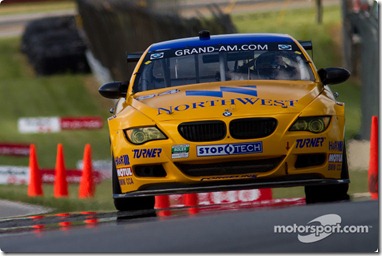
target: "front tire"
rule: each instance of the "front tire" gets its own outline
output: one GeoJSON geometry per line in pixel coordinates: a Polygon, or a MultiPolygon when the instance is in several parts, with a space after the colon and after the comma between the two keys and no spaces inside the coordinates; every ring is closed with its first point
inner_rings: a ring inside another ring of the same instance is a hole
{"type": "MultiPolygon", "coordinates": [[[[327,202],[346,201],[350,200],[350,196],[348,195],[349,183],[340,183],[342,184],[319,185],[305,186],[306,204],[321,203],[327,202]]],[[[349,175],[347,159],[346,148],[345,142],[344,141],[343,154],[343,158],[341,174],[341,179],[349,179],[349,175]]]]}
{"type": "MultiPolygon", "coordinates": [[[[121,198],[114,198],[114,204],[115,208],[119,211],[129,211],[148,210],[152,210],[154,209],[155,201],[155,197],[153,196],[139,196],[141,197],[121,198]]],[[[116,165],[115,167],[114,157],[112,157],[112,190],[113,194],[122,194],[118,179],[116,165]]]]}

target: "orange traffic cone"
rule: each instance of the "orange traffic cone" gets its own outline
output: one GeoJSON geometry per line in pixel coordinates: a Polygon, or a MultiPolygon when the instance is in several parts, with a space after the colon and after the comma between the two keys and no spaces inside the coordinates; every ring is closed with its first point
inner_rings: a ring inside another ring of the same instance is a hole
{"type": "Polygon", "coordinates": [[[376,116],[372,116],[371,132],[370,137],[370,157],[368,175],[368,186],[371,198],[374,199],[378,199],[378,117],[376,116]]]}
{"type": "Polygon", "coordinates": [[[184,202],[185,206],[189,207],[188,211],[190,215],[193,215],[198,213],[199,212],[198,205],[199,204],[198,199],[198,195],[197,193],[193,193],[191,194],[184,194],[184,202]]]}
{"type": "Polygon", "coordinates": [[[31,144],[30,147],[29,169],[29,175],[30,175],[29,179],[28,192],[28,196],[32,197],[37,196],[41,196],[43,195],[42,184],[42,179],[40,171],[38,165],[36,153],[34,144],[31,144]]]}
{"type": "Polygon", "coordinates": [[[62,144],[58,144],[57,149],[56,163],[55,170],[54,191],[54,197],[67,197],[68,195],[68,184],[66,178],[66,171],[64,161],[63,152],[63,148],[62,144]]]}
{"type": "Polygon", "coordinates": [[[154,208],[158,210],[159,210],[157,214],[159,216],[170,216],[172,211],[168,210],[170,207],[170,202],[169,195],[157,195],[159,196],[155,196],[155,204],[154,208]]]}
{"type": "Polygon", "coordinates": [[[94,195],[94,183],[92,166],[91,153],[91,148],[90,144],[86,144],[85,147],[83,159],[83,167],[82,174],[79,187],[79,192],[78,197],[80,198],[84,198],[93,197],[94,195]]]}

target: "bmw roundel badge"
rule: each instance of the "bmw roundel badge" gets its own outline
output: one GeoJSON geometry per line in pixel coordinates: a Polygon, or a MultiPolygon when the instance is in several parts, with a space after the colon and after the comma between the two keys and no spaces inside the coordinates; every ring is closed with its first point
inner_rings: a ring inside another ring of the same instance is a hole
{"type": "Polygon", "coordinates": [[[229,110],[226,110],[223,112],[223,116],[228,117],[232,115],[232,114],[229,110]]]}

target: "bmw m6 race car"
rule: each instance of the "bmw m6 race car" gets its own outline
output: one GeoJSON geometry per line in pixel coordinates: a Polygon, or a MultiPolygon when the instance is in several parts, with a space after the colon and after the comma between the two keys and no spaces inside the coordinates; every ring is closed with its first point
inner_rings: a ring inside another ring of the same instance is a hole
{"type": "Polygon", "coordinates": [[[130,82],[111,82],[100,87],[99,92],[104,97],[118,100],[108,123],[113,163],[113,192],[114,204],[117,210],[153,209],[155,195],[245,189],[265,187],[305,186],[306,203],[342,200],[349,200],[348,189],[349,178],[344,137],[345,111],[344,103],[338,102],[328,85],[342,83],[351,75],[346,69],[333,67],[317,70],[308,52],[312,47],[311,41],[299,41],[286,34],[238,34],[212,35],[207,31],[201,31],[197,37],[179,39],[151,44],[145,52],[128,55],[128,61],[137,61],[130,82]]]}

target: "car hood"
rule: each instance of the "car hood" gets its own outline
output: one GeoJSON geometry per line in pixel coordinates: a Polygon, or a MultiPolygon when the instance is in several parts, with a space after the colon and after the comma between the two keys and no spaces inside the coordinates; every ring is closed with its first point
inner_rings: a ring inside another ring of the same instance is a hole
{"type": "Polygon", "coordinates": [[[152,90],[135,94],[132,100],[132,106],[149,117],[154,120],[180,120],[220,118],[224,116],[238,116],[242,117],[251,116],[266,116],[287,113],[299,113],[318,96],[322,89],[316,82],[309,81],[228,81],[227,82],[198,84],[152,90]]]}

